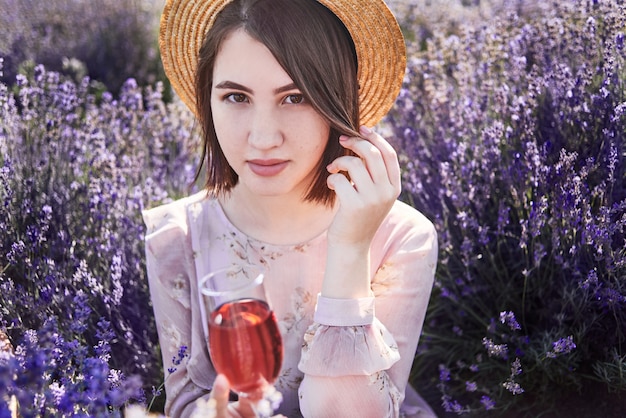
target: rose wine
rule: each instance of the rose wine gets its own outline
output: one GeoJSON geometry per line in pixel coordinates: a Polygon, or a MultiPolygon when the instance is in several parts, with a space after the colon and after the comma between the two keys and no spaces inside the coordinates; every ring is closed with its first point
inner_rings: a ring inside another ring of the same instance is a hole
{"type": "Polygon", "coordinates": [[[209,334],[208,343],[212,361],[218,372],[225,374],[236,392],[251,392],[261,387],[265,383],[273,383],[280,371],[283,355],[282,339],[277,325],[275,316],[266,303],[255,299],[243,299],[225,303],[212,312],[209,319],[209,334]]]}

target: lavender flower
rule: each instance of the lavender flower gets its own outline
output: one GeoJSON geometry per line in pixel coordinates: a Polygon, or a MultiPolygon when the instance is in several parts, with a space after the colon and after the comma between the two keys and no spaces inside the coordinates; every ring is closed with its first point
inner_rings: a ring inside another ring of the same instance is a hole
{"type": "Polygon", "coordinates": [[[439,367],[439,380],[443,382],[449,381],[450,379],[450,370],[447,368],[442,364],[440,364],[439,367]]]}
{"type": "MultiPolygon", "coordinates": [[[[187,348],[187,346],[183,345],[179,348],[179,350],[176,356],[172,358],[172,362],[173,366],[177,366],[180,365],[185,358],[188,357],[187,348]]],[[[178,369],[175,367],[171,367],[167,369],[170,374],[175,372],[178,369]]]]}
{"type": "Polygon", "coordinates": [[[507,325],[513,331],[522,329],[521,328],[521,327],[517,321],[513,312],[507,311],[502,311],[504,312],[500,312],[500,322],[507,325]]]}
{"type": "Polygon", "coordinates": [[[561,355],[567,354],[572,352],[577,347],[573,340],[573,336],[569,336],[564,338],[560,338],[560,339],[552,343],[552,349],[546,353],[546,357],[551,358],[555,358],[561,355]]]}
{"type": "Polygon", "coordinates": [[[524,389],[521,387],[519,383],[512,381],[508,380],[504,382],[503,381],[502,386],[514,395],[519,395],[523,393],[524,393],[524,389]]]}
{"type": "Polygon", "coordinates": [[[519,358],[516,358],[514,362],[512,363],[511,368],[511,376],[516,376],[521,374],[522,373],[521,362],[519,358]]]}
{"type": "Polygon", "coordinates": [[[491,410],[495,408],[495,401],[492,400],[489,396],[483,395],[480,401],[485,410],[491,410]]]}
{"type": "Polygon", "coordinates": [[[514,395],[519,395],[525,392],[521,385],[515,380],[518,375],[522,374],[521,362],[519,358],[516,358],[514,362],[511,365],[511,372],[507,380],[501,384],[502,386],[514,395]]]}
{"type": "Polygon", "coordinates": [[[473,392],[477,391],[478,387],[476,382],[470,381],[466,381],[466,391],[469,392],[473,392]]]}
{"type": "Polygon", "coordinates": [[[508,348],[506,344],[495,344],[492,340],[485,337],[482,342],[488,353],[490,357],[497,357],[505,359],[508,358],[508,348]]]}

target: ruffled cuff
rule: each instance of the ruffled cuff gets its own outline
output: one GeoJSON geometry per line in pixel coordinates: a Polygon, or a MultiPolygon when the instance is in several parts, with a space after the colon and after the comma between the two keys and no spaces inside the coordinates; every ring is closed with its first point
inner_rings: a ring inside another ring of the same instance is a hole
{"type": "Polygon", "coordinates": [[[324,298],[320,296],[315,316],[315,323],[311,325],[305,334],[301,357],[298,367],[305,374],[331,377],[353,375],[370,375],[389,368],[400,359],[398,347],[393,337],[386,328],[374,315],[374,298],[369,298],[350,300],[336,300],[324,298]],[[328,309],[328,304],[334,304],[333,309],[328,309]],[[333,312],[331,316],[327,312],[333,312]]]}

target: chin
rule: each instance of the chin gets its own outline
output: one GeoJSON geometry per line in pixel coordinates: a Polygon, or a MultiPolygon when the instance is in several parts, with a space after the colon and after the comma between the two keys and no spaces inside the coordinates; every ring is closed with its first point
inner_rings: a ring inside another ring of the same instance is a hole
{"type": "Polygon", "coordinates": [[[297,194],[302,195],[306,194],[306,192],[294,187],[290,187],[286,185],[272,184],[268,184],[265,182],[253,181],[255,182],[245,183],[245,188],[249,190],[252,194],[261,197],[280,197],[292,195],[297,194]]]}

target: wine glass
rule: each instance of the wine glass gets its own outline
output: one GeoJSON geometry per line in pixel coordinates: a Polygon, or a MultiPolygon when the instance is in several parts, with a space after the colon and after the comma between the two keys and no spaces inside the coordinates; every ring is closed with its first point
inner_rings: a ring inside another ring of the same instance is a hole
{"type": "Polygon", "coordinates": [[[226,376],[235,392],[241,397],[249,397],[253,408],[260,414],[258,400],[268,393],[276,393],[272,386],[280,371],[283,357],[282,338],[280,334],[274,313],[271,309],[264,287],[265,272],[263,268],[251,265],[234,265],[211,272],[200,280],[200,290],[202,294],[208,323],[208,346],[212,362],[217,372],[226,376]]]}

